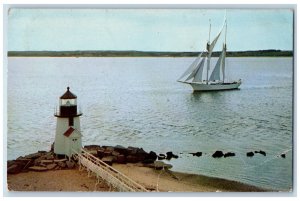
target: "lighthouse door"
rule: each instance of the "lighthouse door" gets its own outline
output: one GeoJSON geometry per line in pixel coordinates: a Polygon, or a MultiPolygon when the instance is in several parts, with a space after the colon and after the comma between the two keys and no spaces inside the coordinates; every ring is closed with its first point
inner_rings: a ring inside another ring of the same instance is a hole
{"type": "Polygon", "coordinates": [[[73,150],[77,152],[80,152],[79,139],[78,138],[75,138],[71,139],[71,150],[73,150]]]}

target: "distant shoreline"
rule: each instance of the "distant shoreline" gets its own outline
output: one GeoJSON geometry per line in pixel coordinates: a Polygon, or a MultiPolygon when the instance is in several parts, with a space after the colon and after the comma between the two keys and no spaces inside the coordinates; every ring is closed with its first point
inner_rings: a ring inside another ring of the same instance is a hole
{"type": "MultiPolygon", "coordinates": [[[[143,51],[8,51],[7,56],[10,57],[196,57],[200,52],[165,52],[143,51]]],[[[271,50],[257,50],[255,51],[230,51],[226,53],[226,57],[293,57],[293,51],[271,50]]],[[[216,57],[220,55],[220,52],[214,52],[211,56],[216,57]]]]}

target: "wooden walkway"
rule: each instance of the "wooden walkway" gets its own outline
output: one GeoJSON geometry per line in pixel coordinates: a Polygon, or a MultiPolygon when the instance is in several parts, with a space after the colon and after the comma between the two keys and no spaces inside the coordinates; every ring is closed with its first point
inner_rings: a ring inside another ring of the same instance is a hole
{"type": "Polygon", "coordinates": [[[96,174],[98,180],[100,178],[107,182],[109,185],[121,192],[148,192],[148,190],[144,187],[123,174],[117,170],[108,165],[101,160],[97,158],[83,149],[82,148],[81,153],[75,153],[75,157],[79,160],[78,161],[80,168],[85,167],[87,170],[92,172],[96,174]]]}

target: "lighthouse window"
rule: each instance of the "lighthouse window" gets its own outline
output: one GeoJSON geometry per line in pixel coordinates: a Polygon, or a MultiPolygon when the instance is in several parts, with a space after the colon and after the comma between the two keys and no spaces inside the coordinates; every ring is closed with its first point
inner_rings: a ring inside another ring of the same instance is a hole
{"type": "Polygon", "coordinates": [[[74,126],[74,121],[73,117],[69,117],[69,126],[74,126]]]}

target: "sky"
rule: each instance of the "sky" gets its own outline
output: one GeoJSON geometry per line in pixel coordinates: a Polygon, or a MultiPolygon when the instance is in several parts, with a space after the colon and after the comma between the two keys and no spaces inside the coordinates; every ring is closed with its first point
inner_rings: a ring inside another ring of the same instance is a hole
{"type": "MultiPolygon", "coordinates": [[[[51,51],[78,50],[127,50],[150,51],[201,51],[205,49],[209,36],[209,22],[211,22],[211,40],[218,34],[224,22],[225,15],[227,19],[227,34],[226,39],[228,51],[239,51],[268,49],[293,50],[293,10],[289,9],[200,9],[79,9],[36,8],[32,9],[26,8],[9,8],[7,15],[7,38],[8,42],[7,49],[10,51],[36,51],[47,50],[51,51]]],[[[225,39],[225,32],[224,30],[215,49],[220,48],[225,39]]]]}

